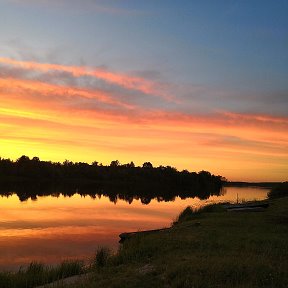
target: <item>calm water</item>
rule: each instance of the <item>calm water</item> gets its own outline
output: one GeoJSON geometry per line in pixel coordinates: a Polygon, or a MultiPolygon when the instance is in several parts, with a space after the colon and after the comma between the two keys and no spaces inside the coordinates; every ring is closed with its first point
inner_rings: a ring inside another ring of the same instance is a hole
{"type": "Polygon", "coordinates": [[[28,200],[21,203],[16,195],[0,198],[0,270],[9,270],[18,269],[20,265],[24,265],[33,261],[39,261],[51,264],[57,263],[63,259],[76,258],[87,258],[93,255],[98,246],[108,246],[114,249],[118,247],[118,235],[123,232],[160,228],[169,226],[182,209],[190,205],[195,207],[206,203],[228,201],[235,202],[238,194],[239,200],[261,200],[266,198],[268,190],[266,189],[247,187],[243,188],[227,187],[224,195],[210,197],[207,201],[189,198],[185,199],[176,198],[174,202],[158,202],[154,199],[147,205],[143,205],[140,200],[135,200],[130,204],[124,201],[120,200],[115,204],[109,201],[107,197],[93,199],[89,197],[82,197],[77,194],[69,198],[62,196],[57,198],[52,196],[38,197],[36,201],[28,200]]]}

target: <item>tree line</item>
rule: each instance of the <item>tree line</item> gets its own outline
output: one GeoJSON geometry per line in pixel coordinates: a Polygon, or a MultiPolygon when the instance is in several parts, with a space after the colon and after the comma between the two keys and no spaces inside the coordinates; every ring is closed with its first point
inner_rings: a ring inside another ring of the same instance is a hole
{"type": "Polygon", "coordinates": [[[38,196],[51,195],[58,196],[60,190],[62,195],[71,196],[77,193],[94,197],[103,195],[108,196],[111,201],[116,202],[119,198],[130,203],[135,199],[141,199],[141,203],[148,204],[154,197],[161,201],[172,201],[177,195],[182,198],[191,197],[198,197],[202,199],[206,199],[212,195],[219,195],[226,179],[221,176],[216,176],[207,171],[191,172],[187,170],[179,171],[175,168],[170,166],[162,166],[154,167],[151,162],[146,162],[141,166],[137,166],[132,162],[126,164],[122,164],[117,160],[112,161],[109,165],[106,166],[96,161],[91,164],[80,162],[74,162],[66,160],[62,163],[58,162],[42,161],[37,157],[30,158],[24,155],[14,161],[9,159],[0,158],[0,190],[2,195],[9,195],[13,192],[17,193],[19,198],[24,201],[30,198],[34,199],[38,196]]]}

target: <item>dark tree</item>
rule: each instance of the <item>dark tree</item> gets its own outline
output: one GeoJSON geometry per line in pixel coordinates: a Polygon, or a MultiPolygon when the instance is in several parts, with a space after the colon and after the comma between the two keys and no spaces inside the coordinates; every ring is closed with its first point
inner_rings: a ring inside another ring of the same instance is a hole
{"type": "Polygon", "coordinates": [[[177,195],[182,198],[191,197],[198,197],[202,199],[206,199],[211,195],[219,195],[225,178],[221,176],[216,176],[207,171],[202,171],[198,173],[185,170],[179,172],[175,167],[169,166],[160,166],[154,168],[150,161],[143,163],[142,167],[136,167],[133,162],[121,165],[119,161],[114,159],[109,166],[102,165],[95,161],[90,165],[83,162],[73,162],[66,159],[63,163],[47,161],[42,161],[37,157],[30,158],[24,155],[14,162],[9,159],[0,158],[0,189],[3,195],[9,195],[15,190],[22,202],[30,198],[36,200],[37,196],[50,195],[54,195],[59,196],[59,190],[66,196],[71,196],[77,193],[84,195],[89,195],[93,198],[103,195],[108,196],[115,204],[119,198],[131,203],[135,199],[140,199],[142,203],[147,204],[154,198],[160,201],[173,201],[177,195]]]}

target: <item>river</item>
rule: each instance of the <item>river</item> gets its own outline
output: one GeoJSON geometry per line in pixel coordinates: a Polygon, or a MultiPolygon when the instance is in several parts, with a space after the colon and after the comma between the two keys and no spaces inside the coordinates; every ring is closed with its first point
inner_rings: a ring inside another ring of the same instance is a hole
{"type": "Polygon", "coordinates": [[[99,246],[107,246],[114,250],[118,248],[119,233],[168,227],[181,211],[189,205],[195,207],[211,203],[228,201],[232,202],[246,200],[262,200],[266,198],[268,190],[257,187],[226,187],[222,196],[212,196],[206,200],[200,200],[196,198],[190,198],[182,199],[176,196],[175,201],[165,202],[154,199],[147,205],[141,203],[140,199],[134,199],[132,204],[119,199],[116,203],[110,201],[108,197],[84,197],[78,194],[68,197],[62,195],[58,197],[48,196],[39,197],[35,200],[20,201],[16,194],[0,197],[0,270],[17,270],[22,265],[26,265],[32,261],[37,261],[49,264],[54,264],[66,259],[89,259],[99,246]]]}

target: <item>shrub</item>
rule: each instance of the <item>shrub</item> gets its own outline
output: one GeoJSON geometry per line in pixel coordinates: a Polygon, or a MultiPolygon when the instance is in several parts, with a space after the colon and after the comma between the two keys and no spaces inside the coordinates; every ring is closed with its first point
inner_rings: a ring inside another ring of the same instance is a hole
{"type": "Polygon", "coordinates": [[[179,222],[183,222],[188,220],[192,218],[191,217],[195,214],[195,210],[190,206],[189,206],[185,208],[179,215],[177,219],[176,223],[179,222]]]}
{"type": "Polygon", "coordinates": [[[284,182],[279,185],[278,185],[271,189],[271,190],[268,194],[268,198],[272,199],[286,197],[288,196],[288,182],[284,182]]]}

